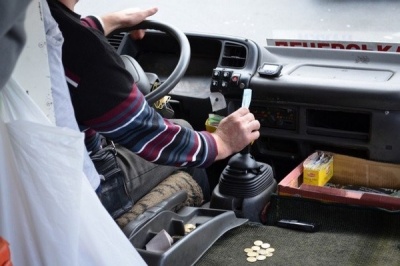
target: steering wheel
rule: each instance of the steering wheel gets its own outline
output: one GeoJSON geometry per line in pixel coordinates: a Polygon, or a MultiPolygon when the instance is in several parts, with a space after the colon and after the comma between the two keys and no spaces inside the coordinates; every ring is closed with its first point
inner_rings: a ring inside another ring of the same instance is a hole
{"type": "Polygon", "coordinates": [[[180,47],[180,54],[178,62],[171,74],[157,89],[150,91],[150,83],[144,71],[137,62],[136,60],[129,56],[125,55],[121,55],[121,57],[124,62],[126,69],[133,75],[135,82],[145,96],[147,102],[151,105],[169,93],[183,77],[188,67],[191,53],[189,41],[184,33],[176,28],[170,25],[151,20],[144,20],[143,22],[129,29],[129,31],[137,29],[151,29],[161,31],[172,36],[178,43],[180,47]]]}

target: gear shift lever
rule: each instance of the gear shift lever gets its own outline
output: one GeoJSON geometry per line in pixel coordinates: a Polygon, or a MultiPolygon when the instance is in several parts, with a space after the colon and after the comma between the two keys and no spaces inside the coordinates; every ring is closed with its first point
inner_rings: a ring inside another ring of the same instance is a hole
{"type": "MultiPolygon", "coordinates": [[[[268,201],[272,193],[276,190],[277,184],[271,167],[265,163],[257,162],[250,153],[251,145],[248,145],[240,152],[231,157],[227,165],[221,174],[219,183],[214,190],[211,198],[210,205],[211,208],[217,208],[221,209],[234,210],[238,217],[248,218],[251,221],[260,222],[260,213],[268,201]]],[[[248,97],[251,97],[251,90],[245,90],[243,98],[242,106],[248,107],[250,103],[248,97]]]]}

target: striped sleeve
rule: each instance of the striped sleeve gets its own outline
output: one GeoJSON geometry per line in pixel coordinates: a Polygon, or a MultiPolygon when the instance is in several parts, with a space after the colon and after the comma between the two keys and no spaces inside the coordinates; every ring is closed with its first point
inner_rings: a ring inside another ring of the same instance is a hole
{"type": "Polygon", "coordinates": [[[192,167],[207,167],[213,163],[217,155],[217,148],[214,138],[207,132],[198,132],[175,124],[168,120],[163,118],[152,108],[147,103],[142,93],[134,85],[130,94],[124,101],[114,108],[101,116],[84,122],[85,125],[106,137],[126,147],[146,160],[159,164],[192,167]]]}
{"type": "Polygon", "coordinates": [[[100,18],[96,16],[86,16],[88,17],[81,18],[81,24],[87,27],[99,30],[100,31],[103,33],[104,33],[104,27],[102,22],[100,18]]]}

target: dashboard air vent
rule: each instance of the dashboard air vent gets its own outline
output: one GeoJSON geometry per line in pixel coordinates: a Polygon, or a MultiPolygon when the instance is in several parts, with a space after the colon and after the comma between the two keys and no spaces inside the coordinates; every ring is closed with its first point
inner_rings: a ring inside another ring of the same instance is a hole
{"type": "Polygon", "coordinates": [[[122,32],[124,33],[119,33],[111,35],[112,36],[107,36],[108,41],[117,51],[126,33],[122,32]]]}
{"type": "Polygon", "coordinates": [[[237,43],[232,43],[230,42],[225,44],[221,61],[221,66],[228,67],[232,67],[239,68],[244,67],[246,60],[247,54],[247,50],[245,46],[237,43]]]}

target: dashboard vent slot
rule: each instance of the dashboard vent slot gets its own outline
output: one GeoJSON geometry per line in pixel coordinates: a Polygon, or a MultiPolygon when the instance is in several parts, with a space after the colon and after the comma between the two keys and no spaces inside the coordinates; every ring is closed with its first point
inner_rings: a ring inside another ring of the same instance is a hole
{"type": "Polygon", "coordinates": [[[224,47],[223,53],[221,61],[221,66],[227,67],[231,67],[240,68],[244,67],[245,65],[247,54],[247,48],[243,45],[235,43],[226,43],[224,47]]]}
{"type": "Polygon", "coordinates": [[[124,32],[115,34],[112,35],[107,37],[109,43],[110,43],[117,51],[126,33],[124,32]]]}
{"type": "Polygon", "coordinates": [[[311,135],[316,135],[349,139],[357,139],[364,142],[368,142],[370,137],[371,119],[371,115],[367,113],[359,113],[325,110],[307,109],[307,133],[311,135]]]}

